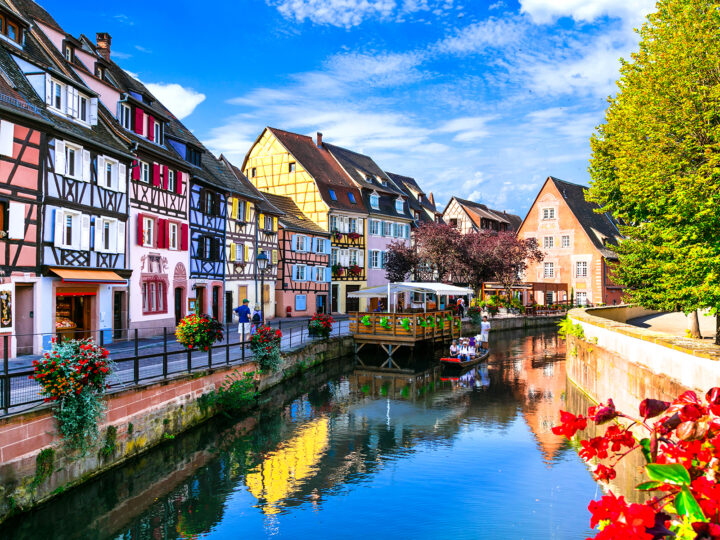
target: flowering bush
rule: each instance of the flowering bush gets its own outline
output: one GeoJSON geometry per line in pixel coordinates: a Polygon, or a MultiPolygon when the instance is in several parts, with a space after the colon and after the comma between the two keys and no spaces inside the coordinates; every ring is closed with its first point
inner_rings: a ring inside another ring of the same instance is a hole
{"type": "Polygon", "coordinates": [[[482,308],[478,306],[474,305],[468,308],[468,315],[474,324],[479,324],[482,320],[482,308]]]}
{"type": "Polygon", "coordinates": [[[332,274],[335,276],[343,276],[345,272],[345,268],[337,264],[333,264],[331,268],[332,270],[332,274]]]}
{"type": "Polygon", "coordinates": [[[360,266],[356,265],[351,265],[348,270],[350,274],[354,276],[358,276],[362,273],[362,269],[360,266]]]}
{"type": "Polygon", "coordinates": [[[183,345],[186,349],[207,351],[214,343],[223,339],[223,329],[222,324],[208,315],[191,314],[182,319],[178,325],[176,331],[176,335],[177,341],[183,345]]]}
{"type": "Polygon", "coordinates": [[[316,313],[309,322],[308,327],[309,333],[310,335],[319,336],[326,338],[330,335],[333,327],[334,320],[330,315],[326,314],[316,313]]]}
{"type": "Polygon", "coordinates": [[[363,236],[359,233],[355,232],[348,233],[349,240],[355,241],[361,238],[363,236]]]}
{"type": "Polygon", "coordinates": [[[263,371],[276,371],[280,364],[281,357],[280,354],[280,347],[282,335],[281,330],[274,330],[268,326],[264,325],[260,325],[252,336],[250,342],[250,346],[256,361],[263,371]]]}
{"type": "Polygon", "coordinates": [[[589,408],[587,417],[561,411],[561,424],[553,428],[553,433],[572,438],[591,421],[599,425],[621,417],[629,422],[626,428],[612,422],[603,435],[580,441],[579,455],[584,461],[605,460],[605,464],[596,464],[593,473],[598,482],[607,482],[616,476],[615,465],[632,451],[641,451],[646,461],[645,472],[648,480],[636,486],[638,490],[655,492],[654,496],[642,504],[628,504],[622,496],[618,497],[610,492],[599,500],[590,502],[591,526],[600,528],[595,539],[621,539],[632,538],[654,540],[671,538],[681,539],[720,540],[720,477],[716,476],[720,468],[720,388],[712,388],[702,401],[693,391],[685,392],[672,402],[650,399],[643,400],[639,406],[639,416],[634,418],[617,411],[612,401],[589,408]],[[629,429],[634,426],[647,432],[647,437],[637,440],[629,429]]]}
{"type": "Polygon", "coordinates": [[[114,368],[107,350],[96,345],[93,340],[70,340],[57,343],[53,338],[51,351],[44,354],[41,360],[33,360],[34,372],[29,378],[36,380],[46,401],[56,403],[54,414],[64,441],[69,448],[82,450],[83,455],[98,438],[98,424],[104,413],[103,395],[107,387],[107,380],[114,368]]]}

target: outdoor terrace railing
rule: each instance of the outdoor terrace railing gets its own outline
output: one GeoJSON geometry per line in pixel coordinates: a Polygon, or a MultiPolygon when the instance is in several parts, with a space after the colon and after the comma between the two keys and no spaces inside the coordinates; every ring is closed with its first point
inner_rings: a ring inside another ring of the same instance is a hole
{"type": "Polygon", "coordinates": [[[421,313],[388,313],[366,312],[349,312],[349,331],[356,339],[368,341],[375,337],[380,338],[379,343],[383,340],[408,342],[421,341],[429,339],[447,339],[461,336],[461,320],[452,310],[444,310],[421,313]]]}
{"type": "MultiPolygon", "coordinates": [[[[226,324],[223,341],[215,344],[206,351],[188,351],[174,339],[175,327],[163,327],[135,329],[129,333],[130,339],[116,340],[109,344],[104,343],[105,332],[87,332],[83,337],[91,338],[109,350],[111,359],[117,366],[110,379],[111,392],[142,386],[173,377],[183,373],[191,373],[225,365],[241,365],[252,360],[252,352],[249,347],[251,335],[241,336],[237,333],[237,324],[226,324]],[[153,333],[152,337],[139,337],[153,333]]],[[[26,355],[10,359],[11,341],[29,336],[0,334],[0,345],[2,349],[2,369],[0,373],[0,416],[25,410],[43,402],[37,382],[29,378],[33,373],[32,360],[40,358],[40,355],[26,355]]],[[[277,319],[267,322],[272,327],[282,330],[281,350],[286,351],[310,342],[317,342],[323,339],[309,335],[306,320],[299,321],[277,319]]],[[[344,319],[335,322],[331,337],[349,336],[348,321],[344,319]]],[[[48,343],[51,337],[67,339],[67,333],[43,335],[48,343]]]]}

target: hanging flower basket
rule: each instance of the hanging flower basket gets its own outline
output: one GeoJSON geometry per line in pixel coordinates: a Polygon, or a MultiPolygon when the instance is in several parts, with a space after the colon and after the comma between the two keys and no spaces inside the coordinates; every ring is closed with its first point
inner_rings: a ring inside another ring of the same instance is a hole
{"type": "Polygon", "coordinates": [[[206,351],[215,343],[223,339],[223,329],[222,324],[208,315],[203,315],[191,314],[182,319],[178,325],[176,331],[176,335],[177,341],[183,345],[187,350],[199,350],[206,351]]]}
{"type": "Polygon", "coordinates": [[[352,233],[348,233],[348,236],[351,241],[355,241],[361,238],[362,236],[362,235],[356,232],[350,232],[352,233]]]}
{"type": "Polygon", "coordinates": [[[344,233],[342,233],[338,231],[334,231],[333,234],[333,240],[337,242],[342,241],[344,237],[344,233]]]}
{"type": "Polygon", "coordinates": [[[339,265],[335,264],[336,265],[332,265],[332,271],[333,275],[338,277],[343,276],[345,272],[345,268],[339,265]]]}
{"type": "Polygon", "coordinates": [[[308,324],[308,331],[311,336],[318,336],[326,338],[330,335],[333,327],[334,320],[331,315],[326,314],[316,313],[311,319],[308,324]]]}
{"type": "Polygon", "coordinates": [[[262,371],[269,371],[274,372],[279,368],[281,360],[280,349],[282,334],[280,330],[274,330],[270,327],[262,324],[251,337],[250,346],[255,360],[260,367],[262,371]]]}
{"type": "Polygon", "coordinates": [[[357,265],[353,265],[349,267],[349,274],[355,276],[359,276],[362,272],[362,268],[357,265]]]}

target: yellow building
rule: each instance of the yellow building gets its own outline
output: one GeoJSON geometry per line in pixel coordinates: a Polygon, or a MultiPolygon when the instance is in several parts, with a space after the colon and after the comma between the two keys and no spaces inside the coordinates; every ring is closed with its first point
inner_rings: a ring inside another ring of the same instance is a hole
{"type": "Polygon", "coordinates": [[[364,309],[357,299],[348,299],[347,294],[366,286],[366,221],[367,213],[360,192],[322,143],[322,134],[315,142],[311,137],[267,127],[263,131],[249,151],[242,165],[242,171],[259,190],[291,198],[307,217],[325,230],[331,233],[332,249],[331,311],[342,313],[364,309]]]}

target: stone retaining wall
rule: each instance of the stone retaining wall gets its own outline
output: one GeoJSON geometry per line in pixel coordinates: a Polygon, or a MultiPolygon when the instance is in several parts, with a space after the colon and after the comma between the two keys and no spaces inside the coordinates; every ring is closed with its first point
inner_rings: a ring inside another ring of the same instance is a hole
{"type": "MultiPolygon", "coordinates": [[[[492,328],[491,332],[495,332],[508,330],[527,329],[555,326],[564,318],[564,314],[555,316],[524,316],[501,318],[495,318],[489,319],[492,328]]],[[[463,335],[472,335],[480,333],[480,325],[475,325],[471,322],[465,320],[462,325],[462,331],[463,335]]]]}
{"type": "MultiPolygon", "coordinates": [[[[106,421],[101,427],[101,447],[105,442],[109,425],[117,429],[117,437],[109,454],[103,456],[97,447],[84,456],[65,451],[60,442],[51,409],[46,405],[28,412],[8,416],[0,419],[0,523],[13,512],[28,509],[169,439],[182,432],[207,420],[213,414],[197,399],[217,387],[229,373],[236,370],[240,372],[255,370],[257,365],[251,362],[238,366],[224,366],[205,371],[182,375],[172,379],[114,393],[108,397],[106,421]],[[40,481],[37,475],[37,459],[41,450],[52,448],[52,474],[40,481]]],[[[279,372],[262,376],[259,390],[264,391],[291,377],[325,361],[350,354],[353,350],[353,340],[349,336],[320,342],[314,342],[285,353],[279,372]]]]}

